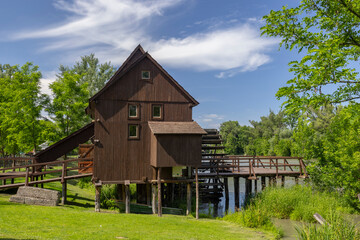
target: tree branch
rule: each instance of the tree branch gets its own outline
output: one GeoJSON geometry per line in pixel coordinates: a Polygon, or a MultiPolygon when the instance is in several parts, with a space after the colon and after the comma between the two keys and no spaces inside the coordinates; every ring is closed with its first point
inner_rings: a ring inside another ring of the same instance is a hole
{"type": "Polygon", "coordinates": [[[344,0],[338,0],[344,7],[354,15],[359,18],[360,18],[360,15],[352,9],[346,4],[344,0]]]}

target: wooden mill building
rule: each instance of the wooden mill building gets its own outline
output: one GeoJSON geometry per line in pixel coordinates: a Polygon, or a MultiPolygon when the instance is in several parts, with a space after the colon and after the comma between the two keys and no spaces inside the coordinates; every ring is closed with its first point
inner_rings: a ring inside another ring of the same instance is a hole
{"type": "MultiPolygon", "coordinates": [[[[158,191],[161,195],[161,183],[168,182],[186,182],[191,183],[194,179],[192,168],[198,168],[201,164],[201,147],[202,135],[207,133],[192,119],[192,108],[199,103],[177,82],[139,45],[131,54],[123,64],[102,89],[89,100],[89,105],[86,111],[92,118],[94,123],[94,155],[93,180],[97,187],[98,191],[102,184],[123,184],[127,192],[129,183],[135,183],[146,187],[137,187],[143,189],[149,199],[150,183],[158,183],[158,191]]],[[[161,197],[159,203],[159,209],[161,209],[161,197]]]]}

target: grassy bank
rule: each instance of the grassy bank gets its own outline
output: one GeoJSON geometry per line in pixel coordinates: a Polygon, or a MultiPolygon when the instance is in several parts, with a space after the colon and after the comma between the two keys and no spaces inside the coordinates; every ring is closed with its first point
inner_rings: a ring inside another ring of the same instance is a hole
{"type": "Polygon", "coordinates": [[[346,220],[344,216],[356,212],[343,199],[340,195],[334,193],[318,192],[311,189],[310,187],[301,185],[288,188],[268,188],[259,194],[247,205],[243,211],[228,215],[223,218],[224,220],[240,224],[241,226],[260,228],[272,231],[281,235],[281,231],[275,227],[271,218],[290,219],[304,222],[305,224],[297,229],[299,234],[299,239],[360,239],[360,234],[352,223],[346,220]],[[313,225],[316,221],[313,215],[317,213],[324,217],[329,223],[323,226],[313,225]],[[335,237],[329,238],[325,238],[332,235],[335,237]]]}
{"type": "MultiPolygon", "coordinates": [[[[68,195],[69,205],[54,207],[35,206],[10,203],[8,194],[0,193],[0,239],[123,239],[232,239],[275,239],[274,235],[270,232],[257,229],[245,228],[233,223],[212,219],[203,219],[197,220],[192,217],[167,215],[161,218],[153,215],[133,214],[119,214],[118,211],[110,211],[106,210],[101,213],[94,213],[94,191],[90,188],[86,188],[80,189],[75,180],[68,183],[68,195]]],[[[59,190],[62,186],[58,183],[52,183],[45,186],[45,187],[59,190]]]]}

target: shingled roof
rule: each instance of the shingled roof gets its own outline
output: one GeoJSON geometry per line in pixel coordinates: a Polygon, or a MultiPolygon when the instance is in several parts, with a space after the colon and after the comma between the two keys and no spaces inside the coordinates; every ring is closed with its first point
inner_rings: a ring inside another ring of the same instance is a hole
{"type": "Polygon", "coordinates": [[[148,124],[152,133],[156,135],[159,134],[207,134],[207,132],[200,127],[195,121],[189,122],[167,122],[149,121],[148,124]]]}

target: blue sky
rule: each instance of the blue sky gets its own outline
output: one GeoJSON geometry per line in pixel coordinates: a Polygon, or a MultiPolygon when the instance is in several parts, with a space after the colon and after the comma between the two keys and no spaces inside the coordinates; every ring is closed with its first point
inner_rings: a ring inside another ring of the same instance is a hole
{"type": "Polygon", "coordinates": [[[139,42],[200,104],[193,110],[193,117],[202,127],[209,128],[218,127],[220,123],[229,120],[236,120],[243,125],[248,125],[250,120],[259,120],[260,116],[268,115],[270,109],[278,111],[282,102],[276,99],[275,94],[292,76],[288,71],[288,62],[298,58],[297,52],[278,51],[278,39],[261,37],[259,29],[263,23],[261,18],[272,9],[277,10],[284,4],[295,5],[299,1],[261,0],[229,0],[225,1],[215,0],[145,0],[141,1],[131,0],[38,0],[34,1],[18,0],[4,0],[0,9],[0,64],[22,64],[29,61],[39,66],[42,73],[42,91],[49,93],[48,84],[54,81],[60,64],[71,66],[83,56],[94,52],[101,62],[109,61],[118,68],[139,42]]]}

